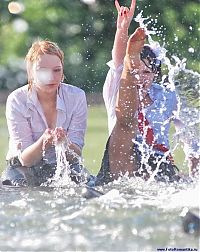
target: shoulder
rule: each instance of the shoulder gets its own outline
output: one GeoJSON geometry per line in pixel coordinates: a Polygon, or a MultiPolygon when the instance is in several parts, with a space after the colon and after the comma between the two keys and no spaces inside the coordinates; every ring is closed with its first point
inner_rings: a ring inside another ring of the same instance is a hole
{"type": "Polygon", "coordinates": [[[19,88],[15,90],[11,93],[10,94],[7,99],[6,106],[6,117],[9,118],[13,118],[13,116],[16,116],[16,112],[18,112],[22,114],[24,114],[27,109],[27,100],[29,92],[28,89],[28,85],[26,85],[24,86],[19,88]]]}
{"type": "Polygon", "coordinates": [[[160,108],[164,108],[165,112],[168,117],[171,117],[174,112],[177,111],[178,105],[178,98],[175,89],[174,90],[169,87],[164,86],[156,83],[155,85],[155,82],[152,86],[150,95],[151,99],[155,102],[153,103],[160,108]]]}
{"type": "Polygon", "coordinates": [[[27,85],[20,87],[13,91],[8,95],[7,102],[15,102],[19,103],[23,102],[23,99],[24,101],[27,97],[29,91],[28,90],[28,85],[27,85]]]}

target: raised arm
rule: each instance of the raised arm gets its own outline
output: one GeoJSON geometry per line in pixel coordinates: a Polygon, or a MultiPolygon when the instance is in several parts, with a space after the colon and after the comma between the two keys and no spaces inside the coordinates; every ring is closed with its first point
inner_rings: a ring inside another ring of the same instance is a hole
{"type": "Polygon", "coordinates": [[[117,67],[122,64],[125,56],[127,43],[128,39],[128,30],[134,14],[136,2],[136,0],[132,0],[130,8],[124,7],[125,6],[120,6],[118,0],[115,0],[115,4],[118,14],[117,21],[117,25],[115,37],[113,46],[112,55],[113,60],[115,67],[117,67]]]}
{"type": "Polygon", "coordinates": [[[124,66],[120,84],[116,106],[116,113],[117,119],[116,124],[112,132],[110,137],[109,148],[109,153],[110,169],[112,174],[114,178],[118,178],[119,175],[128,172],[130,176],[133,175],[133,171],[137,169],[135,163],[135,159],[133,151],[133,140],[136,135],[138,127],[137,113],[138,107],[138,95],[137,86],[140,82],[139,78],[140,70],[140,53],[144,45],[145,37],[145,33],[142,28],[138,28],[130,37],[127,44],[126,54],[124,62],[124,66]]]}
{"type": "Polygon", "coordinates": [[[116,107],[116,112],[117,120],[122,124],[128,126],[132,125],[135,114],[138,109],[138,95],[137,86],[140,82],[140,53],[144,45],[145,37],[146,37],[144,29],[138,27],[135,32],[131,35],[128,41],[126,51],[126,55],[124,61],[124,66],[121,78],[119,90],[116,107]]]}

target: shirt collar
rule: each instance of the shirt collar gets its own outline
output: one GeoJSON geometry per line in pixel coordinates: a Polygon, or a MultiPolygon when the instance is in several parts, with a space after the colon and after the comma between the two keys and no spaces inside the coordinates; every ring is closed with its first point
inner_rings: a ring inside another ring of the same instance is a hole
{"type": "MultiPolygon", "coordinates": [[[[33,87],[32,90],[28,91],[27,102],[27,107],[28,109],[33,107],[33,106],[37,105],[39,101],[38,100],[37,93],[35,89],[33,87]]],[[[62,90],[61,86],[60,86],[57,91],[57,104],[56,106],[57,110],[61,110],[65,111],[65,108],[64,99],[62,99],[62,90]]]]}

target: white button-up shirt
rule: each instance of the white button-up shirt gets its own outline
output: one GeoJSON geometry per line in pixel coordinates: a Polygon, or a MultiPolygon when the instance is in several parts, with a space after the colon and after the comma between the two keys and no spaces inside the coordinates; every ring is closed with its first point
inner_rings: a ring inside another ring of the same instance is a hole
{"type": "MultiPolygon", "coordinates": [[[[48,127],[41,105],[37,97],[37,94],[33,87],[32,91],[28,91],[28,85],[19,88],[12,92],[8,97],[6,107],[6,116],[9,134],[9,150],[7,154],[7,159],[19,155],[19,146],[22,151],[39,139],[44,132],[48,127]]],[[[56,107],[57,111],[57,116],[56,127],[61,127],[65,129],[71,142],[77,144],[81,149],[84,145],[84,139],[87,121],[87,104],[84,91],[77,87],[67,84],[62,83],[59,88],[57,94],[57,103],[56,107]]],[[[55,148],[53,147],[45,152],[45,158],[50,163],[55,162],[55,148]]]]}

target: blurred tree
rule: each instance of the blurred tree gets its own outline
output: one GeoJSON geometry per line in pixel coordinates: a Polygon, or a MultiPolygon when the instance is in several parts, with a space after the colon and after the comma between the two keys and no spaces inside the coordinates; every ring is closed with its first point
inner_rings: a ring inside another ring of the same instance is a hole
{"type": "MultiPolygon", "coordinates": [[[[76,85],[82,88],[87,92],[94,92],[101,91],[105,78],[108,69],[106,63],[111,57],[111,53],[115,30],[116,11],[114,5],[113,0],[73,0],[42,0],[38,1],[28,0],[23,0],[15,1],[23,5],[22,11],[17,14],[11,14],[8,9],[8,4],[12,1],[4,0],[0,0],[0,7],[0,88],[6,88],[13,89],[26,83],[26,76],[24,62],[23,60],[27,52],[33,41],[39,38],[44,39],[49,39],[58,43],[65,53],[65,68],[66,82],[76,85]]],[[[146,0],[138,0],[136,14],[143,10],[143,16],[152,18],[155,22],[151,22],[149,29],[153,27],[157,29],[159,33],[154,39],[159,41],[162,45],[164,42],[169,54],[177,55],[181,58],[187,58],[187,67],[195,70],[199,70],[199,65],[198,61],[199,55],[198,47],[199,41],[198,29],[200,13],[199,3],[195,0],[171,0],[167,1],[161,0],[156,0],[152,3],[146,0]]],[[[120,0],[120,4],[128,6],[131,1],[125,0],[120,0]]],[[[138,24],[133,21],[130,33],[134,30],[138,24]]]]}

